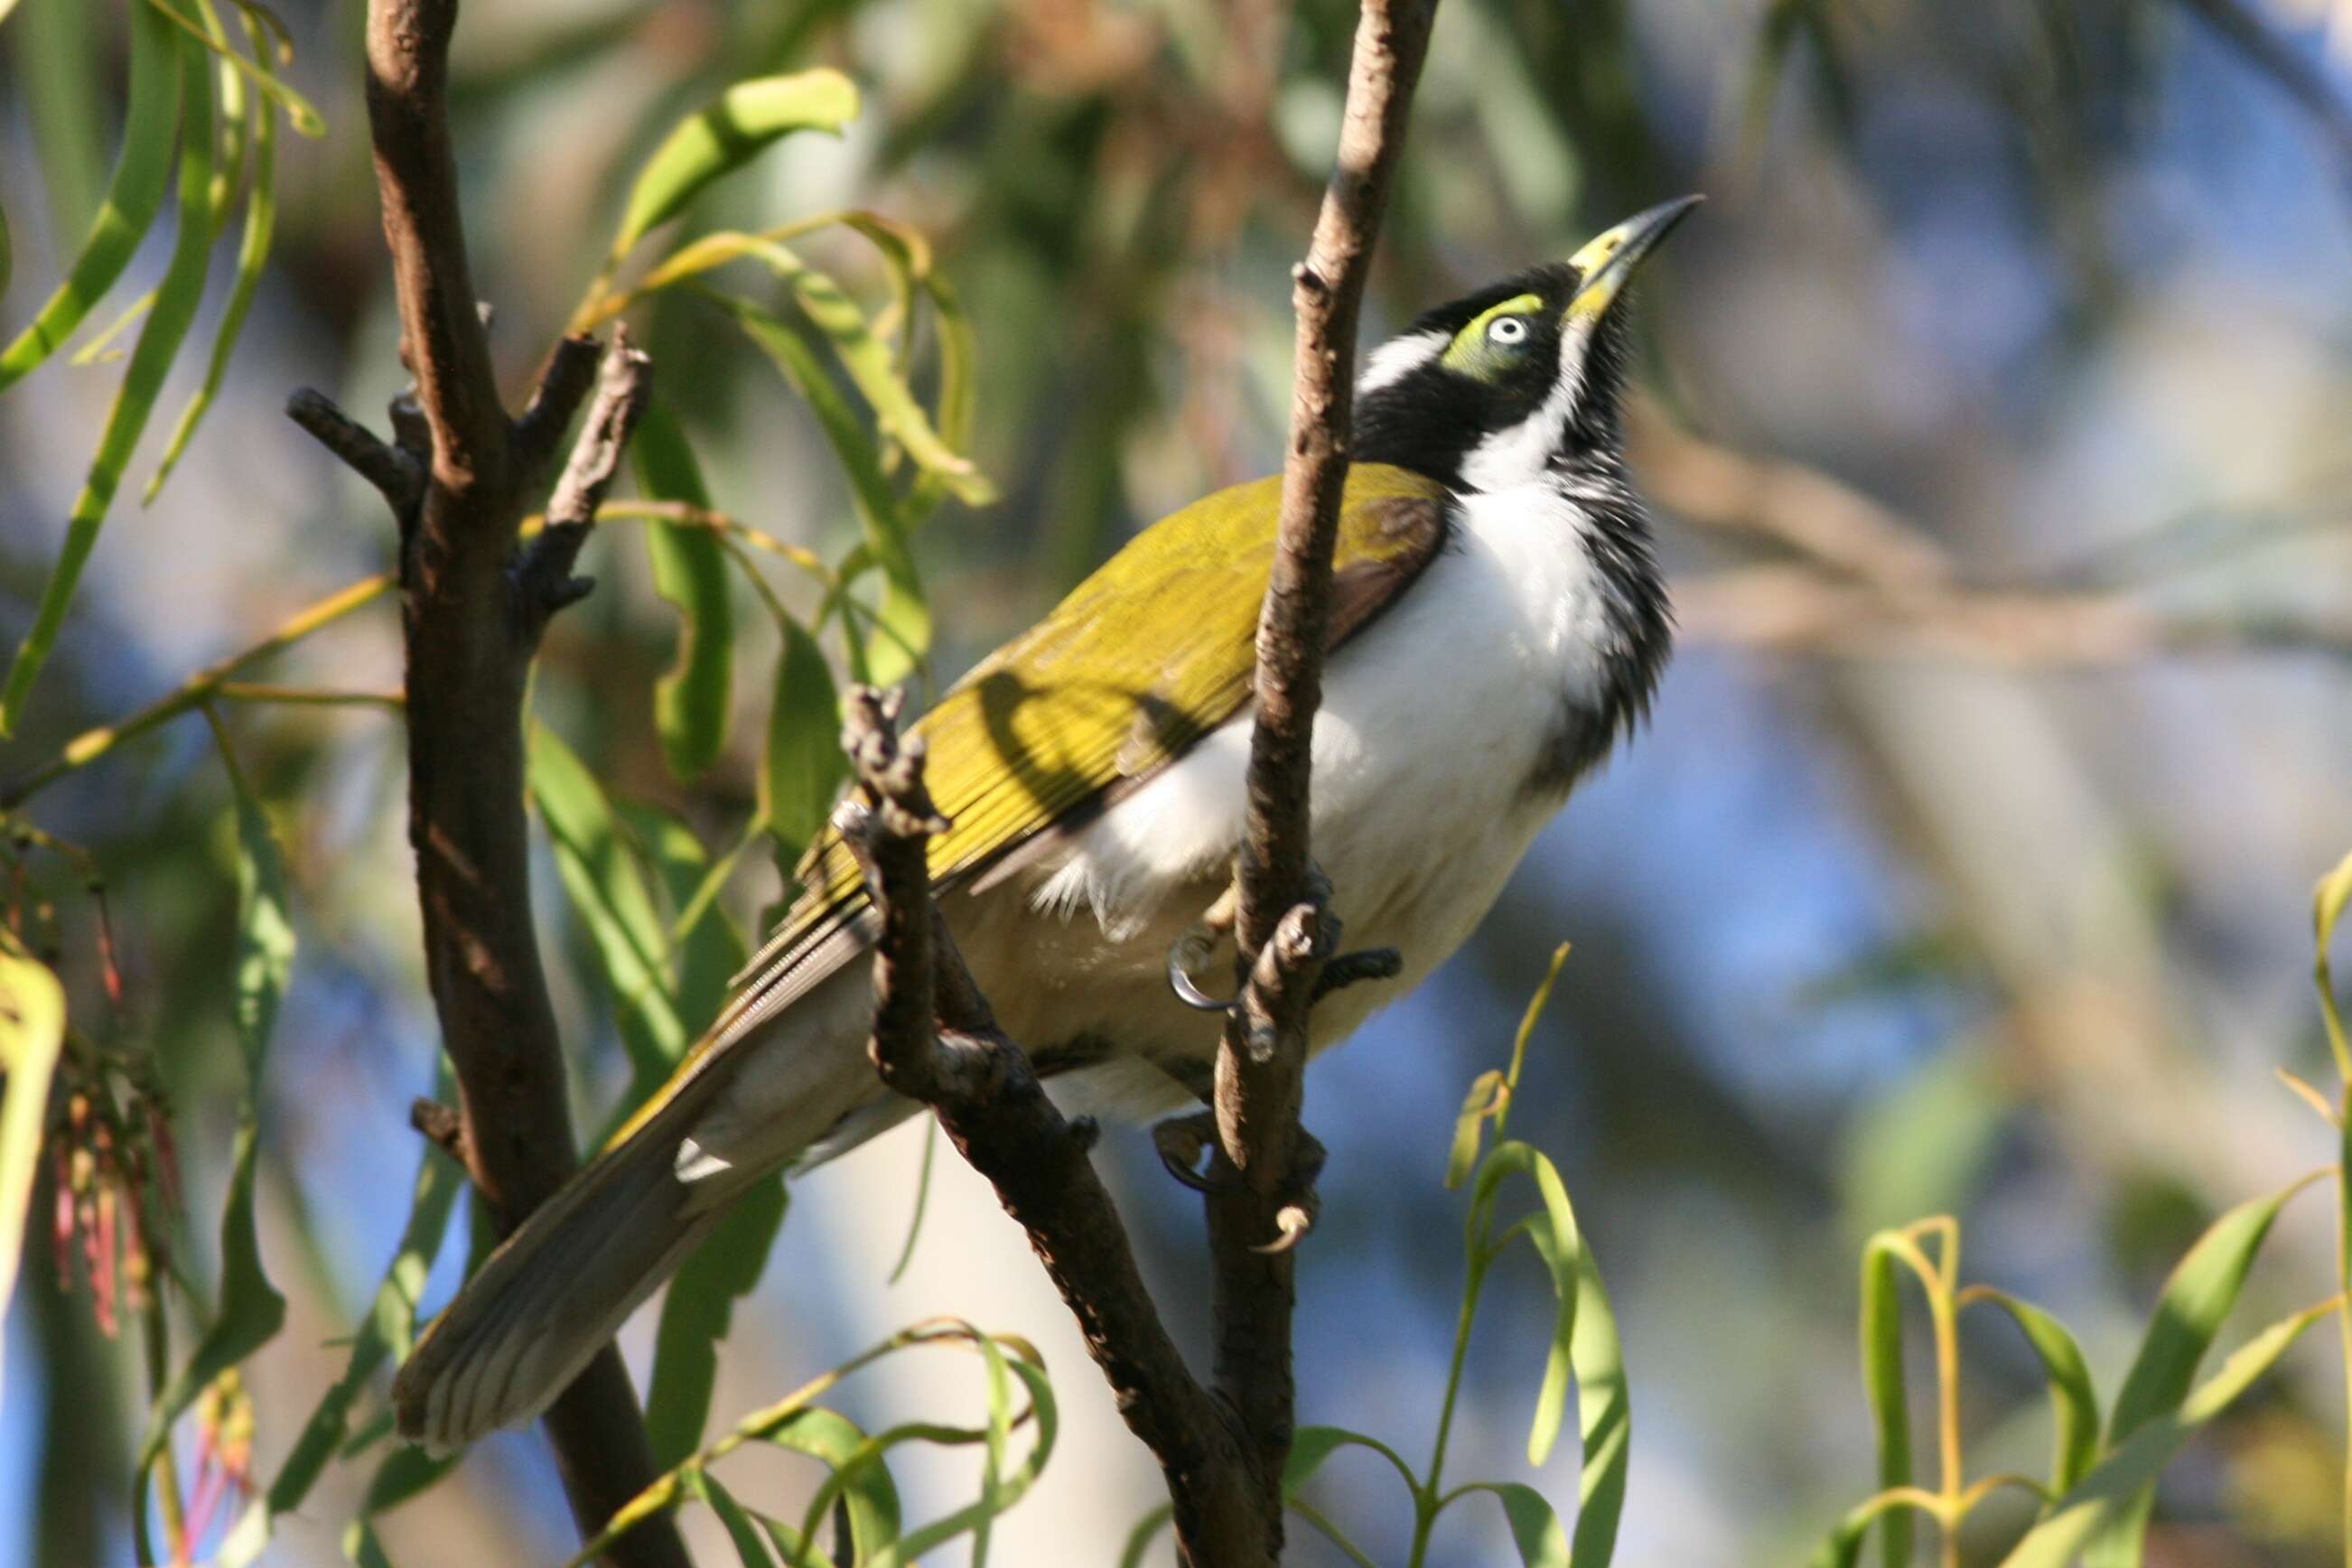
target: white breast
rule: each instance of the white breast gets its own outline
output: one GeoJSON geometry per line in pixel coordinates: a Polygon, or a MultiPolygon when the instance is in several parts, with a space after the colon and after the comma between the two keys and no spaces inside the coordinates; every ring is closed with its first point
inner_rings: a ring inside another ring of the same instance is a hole
{"type": "MultiPolygon", "coordinates": [[[[1314,736],[1313,852],[1332,879],[1349,947],[1394,945],[1407,963],[1401,981],[1345,991],[1317,1014],[1318,1047],[1345,1037],[1375,1005],[1403,993],[1454,951],[1489,908],[1536,832],[1562,802],[1559,791],[1530,787],[1566,714],[1599,710],[1605,623],[1601,590],[1584,547],[1585,520],[1574,503],[1548,484],[1464,497],[1454,539],[1402,598],[1331,659],[1314,736]]],[[[1058,921],[975,920],[1002,937],[1019,925],[1027,953],[1000,959],[1032,973],[1039,961],[1072,963],[1088,978],[1056,988],[1059,1004],[1030,1027],[1062,1034],[1078,1014],[1096,1014],[1129,1046],[1138,1028],[1169,1037],[1146,1047],[1167,1050],[1195,1035],[1210,1048],[1215,1024],[1174,1004],[1161,975],[1167,944],[1223,881],[1242,832],[1250,723],[1244,712],[1079,834],[1068,852],[1024,889],[1033,908],[1061,916],[1058,921]]],[[[975,930],[982,950],[999,945],[975,930]]]]}

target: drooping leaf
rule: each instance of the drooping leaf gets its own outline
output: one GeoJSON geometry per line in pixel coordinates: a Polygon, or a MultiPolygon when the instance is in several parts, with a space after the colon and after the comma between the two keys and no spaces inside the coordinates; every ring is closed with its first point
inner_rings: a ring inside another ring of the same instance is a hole
{"type": "Polygon", "coordinates": [[[1507,1100],[1509,1091],[1501,1069],[1489,1068],[1476,1076],[1465,1096],[1456,1121],[1444,1184],[1450,1189],[1459,1187],[1476,1165],[1486,1121],[1495,1116],[1507,1100]]]}
{"type": "MultiPolygon", "coordinates": [[[[142,503],[150,504],[155,500],[215,399],[253,300],[273,241],[276,215],[276,118],[267,99],[255,102],[250,117],[253,159],[251,188],[231,292],[223,311],[203,381],[184,409],[146,489],[142,503]]],[[[261,23],[248,12],[245,18],[257,68],[266,78],[270,76],[269,51],[261,23]]]]}
{"type": "Polygon", "coordinates": [[[121,151],[102,205],[62,283],[0,356],[0,391],[37,367],[70,337],[123,270],[161,209],[170,181],[175,126],[179,125],[183,50],[169,22],[144,5],[136,5],[131,13],[128,111],[121,151]]]}
{"type": "Polygon", "coordinates": [[[867,667],[859,679],[878,685],[892,685],[918,664],[929,645],[932,624],[908,544],[905,516],[868,433],[827,373],[819,353],[798,328],[750,302],[730,299],[722,301],[812,409],[844,469],[865,534],[865,548],[884,574],[886,592],[877,636],[867,650],[867,667]]]}
{"type": "Polygon", "coordinates": [[[817,1458],[829,1468],[829,1479],[812,1498],[806,1510],[812,1521],[832,1511],[837,1502],[849,1523],[853,1562],[861,1563],[898,1537],[902,1528],[901,1504],[895,1483],[882,1455],[883,1442],[868,1437],[854,1422],[823,1407],[810,1407],[768,1435],[766,1441],[817,1458]]]}
{"type": "Polygon", "coordinates": [[[65,995],[54,973],[29,955],[0,948],[0,1322],[5,1322],[19,1269],[28,1207],[43,1147],[50,1080],[63,1041],[66,1018],[65,995]]]}
{"type": "MultiPolygon", "coordinates": [[[[249,79],[266,100],[284,113],[290,126],[300,135],[313,140],[324,138],[326,128],[323,119],[302,95],[268,68],[268,48],[257,49],[259,60],[248,59],[227,45],[225,37],[215,37],[177,11],[174,0],[145,0],[148,5],[200,46],[216,56],[226,68],[249,79]]],[[[249,25],[256,25],[262,7],[239,0],[249,25]]]]}
{"type": "Polygon", "coordinates": [[[1151,1544],[1172,1522],[1173,1504],[1161,1504],[1149,1510],[1129,1532],[1118,1560],[1118,1568],[1143,1568],[1144,1559],[1151,1544]]]}
{"type": "Polygon", "coordinates": [[[2315,885],[2314,896],[2315,958],[2314,974],[2331,1048],[2344,1084],[2352,1087],[2352,1042],[2348,1044],[2333,981],[2330,951],[2335,929],[2348,901],[2352,901],[2352,854],[2348,854],[2315,885]]]}
{"type": "Polygon", "coordinates": [[[649,159],[633,188],[610,253],[617,260],[651,229],[677,215],[709,184],[742,166],[783,135],[806,129],[835,132],[859,111],[856,87],[836,70],[821,68],[791,75],[763,78],[734,84],[709,106],[678,123],[649,159]]]}
{"type": "Polygon", "coordinates": [[[685,1484],[689,1495],[709,1506],[719,1519],[743,1568],[775,1568],[775,1560],[750,1514],[716,1479],[702,1469],[688,1471],[685,1484]]]}
{"type": "Polygon", "coordinates": [[[1547,1265],[1559,1307],[1528,1446],[1528,1462],[1539,1468],[1549,1457],[1563,1420],[1571,1369],[1582,1249],[1573,1212],[1555,1166],[1547,1156],[1521,1141],[1507,1141],[1496,1145],[1480,1167],[1471,1203],[1474,1216],[1490,1211],[1498,1184],[1511,1173],[1525,1173],[1535,1183],[1544,1211],[1527,1224],[1527,1232],[1547,1265]]]}
{"type": "MultiPolygon", "coordinates": [[[[87,477],[69,517],[64,545],[43,590],[33,625],[17,650],[0,696],[0,737],[12,735],[35,681],[53,648],[79,579],[168,371],[201,303],[213,239],[210,212],[214,156],[212,79],[206,51],[183,37],[175,45],[184,119],[180,142],[177,227],[173,251],[115,399],[87,477]]],[[[0,361],[0,385],[5,384],[5,361],[0,361]]],[[[140,16],[152,15],[152,7],[139,7],[140,16]]]]}
{"type": "Polygon", "coordinates": [[[1610,1299],[1590,1247],[1580,1247],[1576,1321],[1571,1359],[1577,1383],[1581,1454],[1578,1510],[1572,1540],[1572,1561],[1583,1568],[1606,1568],[1612,1557],[1625,1500],[1631,1458],[1631,1403],[1622,1343],[1610,1299]]]}
{"type": "Polygon", "coordinates": [[[2019,1327],[2042,1363],[2053,1409],[2055,1431],[2049,1492],[2061,1497],[2083,1479],[2099,1453],[2100,1418],[2095,1386],[2085,1359],[2072,1332],[2053,1315],[2003,1291],[1986,1287],[1974,1287],[1961,1295],[1962,1305],[1980,1300],[2000,1306],[2019,1327]]]}
{"type": "MultiPolygon", "coordinates": [[[[1466,1487],[1463,1490],[1489,1493],[1501,1504],[1518,1558],[1524,1568],[1569,1568],[1571,1559],[1569,1539],[1549,1502],[1532,1488],[1520,1483],[1477,1482],[1466,1487]]],[[[1600,1560],[1605,1568],[1606,1557],[1600,1560]]]]}
{"type": "Polygon", "coordinates": [[[1393,1449],[1378,1439],[1348,1429],[1325,1426],[1311,1426],[1297,1428],[1284,1472],[1282,1486],[1286,1496],[1295,1493],[1318,1473],[1325,1462],[1335,1453],[1347,1447],[1360,1447],[1381,1456],[1412,1490],[1418,1484],[1411,1468],[1393,1449]]]}
{"type": "MultiPolygon", "coordinates": [[[[656,688],[656,719],[666,761],[674,777],[688,783],[707,771],[724,747],[731,699],[733,632],[726,552],[716,535],[707,529],[656,520],[646,533],[657,592],[678,611],[681,621],[676,656],[656,688]]],[[[685,432],[667,405],[657,397],[646,411],[630,444],[639,485],[653,499],[709,509],[709,494],[685,432]]]]}
{"type": "Polygon", "coordinates": [[[1034,1350],[1007,1336],[997,1339],[974,1333],[972,1342],[986,1363],[989,1414],[987,1457],[980,1498],[935,1522],[909,1532],[874,1553],[867,1568],[908,1568],[942,1544],[969,1533],[975,1537],[974,1564],[980,1563],[989,1525],[1024,1497],[1051,1455],[1059,1427],[1053,1387],[1034,1350]],[[1005,1467],[1012,1422],[1011,1384],[1016,1378],[1031,1402],[1032,1445],[1018,1466],[1005,1467]]]}
{"type": "Polygon", "coordinates": [[[296,945],[283,866],[272,831],[235,763],[224,748],[236,798],[238,905],[235,967],[235,1022],[246,1078],[220,1232],[221,1279],[217,1310],[187,1362],[155,1397],[135,1468],[133,1523],[142,1562],[155,1562],[147,1537],[147,1490],[155,1463],[166,1460],[171,1426],[207,1385],[275,1337],[283,1324],[286,1304],[267,1276],[261,1261],[254,1205],[258,1128],[257,1105],[269,1041],[290,974],[296,945]]]}

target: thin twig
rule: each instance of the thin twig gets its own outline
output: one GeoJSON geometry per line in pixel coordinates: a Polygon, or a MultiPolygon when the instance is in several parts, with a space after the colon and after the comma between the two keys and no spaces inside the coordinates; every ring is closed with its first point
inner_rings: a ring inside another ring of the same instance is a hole
{"type": "Polygon", "coordinates": [[[1278,1558],[1283,1539],[1280,1479],[1293,1435],[1293,1252],[1266,1245],[1295,1231],[1301,1214],[1299,1110],[1307,1016],[1319,970],[1337,935],[1312,897],[1308,835],[1311,731],[1318,704],[1339,505],[1348,467],[1357,316],[1435,11],[1435,0],[1364,0],[1354,41],[1339,148],[1306,260],[1293,274],[1297,327],[1294,391],[1276,556],[1257,632],[1256,714],[1248,773],[1249,813],[1239,871],[1238,946],[1245,958],[1244,1005],[1232,1014],[1216,1060],[1214,1101],[1220,1146],[1207,1196],[1213,1271],[1217,1391],[1239,1415],[1252,1459],[1268,1552],[1278,1558]]]}
{"type": "Polygon", "coordinates": [[[960,1153],[993,1185],[1070,1308],[1128,1425],[1160,1460],[1170,1490],[1179,1546],[1193,1568],[1272,1568],[1253,1475],[1232,1416],[1190,1373],[1139,1276],[1123,1225],[1089,1158],[1094,1123],[1067,1121],[1045,1096],[1025,1055],[1003,1034],[933,905],[928,882],[928,839],[947,826],[927,793],[920,741],[898,738],[898,702],[861,686],[851,692],[843,740],[859,787],[839,817],[845,838],[860,859],[884,920],[875,957],[876,1021],[869,1048],[885,1084],[931,1107],[960,1153]]]}

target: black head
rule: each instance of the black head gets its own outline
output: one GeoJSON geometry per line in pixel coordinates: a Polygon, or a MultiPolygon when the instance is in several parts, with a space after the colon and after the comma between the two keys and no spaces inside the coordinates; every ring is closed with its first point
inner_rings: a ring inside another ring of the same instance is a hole
{"type": "Polygon", "coordinates": [[[1599,237],[1569,261],[1537,267],[1428,312],[1368,358],[1357,388],[1356,457],[1414,469],[1461,489],[1492,491],[1528,483],[1588,454],[1613,458],[1619,442],[1619,405],[1626,357],[1625,325],[1617,306],[1632,271],[1698,199],[1692,196],[1652,209],[1599,237]]]}

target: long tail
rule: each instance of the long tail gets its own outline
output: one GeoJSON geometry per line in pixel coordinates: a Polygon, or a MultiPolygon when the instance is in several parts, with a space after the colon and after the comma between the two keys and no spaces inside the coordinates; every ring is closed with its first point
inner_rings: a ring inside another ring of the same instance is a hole
{"type": "Polygon", "coordinates": [[[496,1428],[526,1421],[542,1412],[612,1338],[630,1312],[678,1267],[747,1181],[684,1183],[676,1174],[679,1121],[692,1108],[674,1104],[577,1174],[499,1247],[424,1336],[394,1378],[393,1397],[401,1433],[436,1451],[454,1450],[496,1428]]]}

